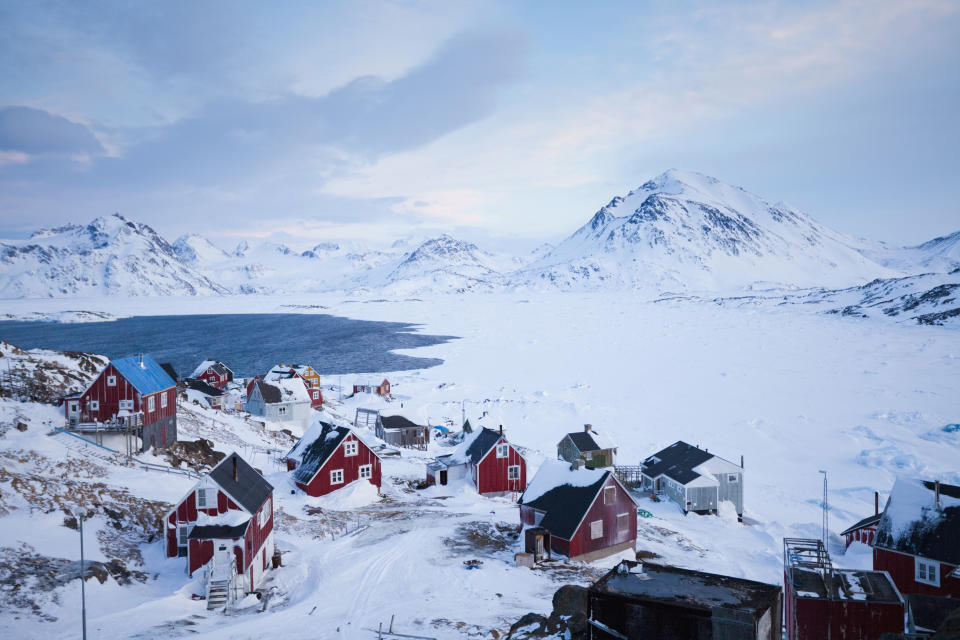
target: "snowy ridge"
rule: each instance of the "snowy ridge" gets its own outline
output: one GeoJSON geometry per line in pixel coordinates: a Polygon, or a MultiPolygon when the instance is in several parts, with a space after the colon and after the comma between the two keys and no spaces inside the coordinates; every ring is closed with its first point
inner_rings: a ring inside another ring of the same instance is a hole
{"type": "Polygon", "coordinates": [[[4,297],[56,297],[122,295],[133,296],[156,295],[205,295],[227,293],[225,289],[183,262],[171,245],[147,225],[130,221],[117,214],[96,219],[86,226],[70,225],[38,232],[26,241],[0,245],[0,294],[4,297]]]}
{"type": "Polygon", "coordinates": [[[533,285],[545,283],[567,289],[628,288],[654,293],[705,290],[718,292],[760,288],[840,287],[898,274],[864,256],[851,246],[854,240],[831,230],[785,204],[772,205],[754,194],[698,173],[670,170],[623,196],[614,198],[569,238],[513,278],[514,282],[533,285]]]}

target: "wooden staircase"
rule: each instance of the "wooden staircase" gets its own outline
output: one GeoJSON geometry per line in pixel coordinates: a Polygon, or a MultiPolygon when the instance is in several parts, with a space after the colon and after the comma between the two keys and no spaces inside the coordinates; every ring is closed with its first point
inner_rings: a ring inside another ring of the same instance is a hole
{"type": "Polygon", "coordinates": [[[228,599],[231,580],[213,580],[211,579],[208,584],[207,601],[207,610],[213,610],[220,609],[226,606],[228,599]]]}

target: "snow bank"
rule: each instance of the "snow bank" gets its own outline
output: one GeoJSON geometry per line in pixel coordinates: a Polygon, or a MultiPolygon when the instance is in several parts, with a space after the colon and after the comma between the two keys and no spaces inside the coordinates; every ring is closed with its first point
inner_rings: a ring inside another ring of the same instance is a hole
{"type": "Polygon", "coordinates": [[[365,479],[359,479],[325,496],[311,499],[310,502],[323,508],[338,511],[344,511],[367,506],[380,500],[380,496],[377,487],[365,479]]]}

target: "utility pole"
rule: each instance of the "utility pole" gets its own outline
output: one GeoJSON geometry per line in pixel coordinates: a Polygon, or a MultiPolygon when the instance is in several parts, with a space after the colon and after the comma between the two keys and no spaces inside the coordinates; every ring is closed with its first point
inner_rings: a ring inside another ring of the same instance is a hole
{"type": "Polygon", "coordinates": [[[827,473],[824,469],[818,471],[823,474],[823,481],[822,524],[822,541],[826,550],[828,544],[828,534],[829,530],[828,517],[828,486],[827,473]]]}
{"type": "Polygon", "coordinates": [[[338,401],[342,402],[342,375],[338,377],[338,401]]]}
{"type": "Polygon", "coordinates": [[[83,525],[82,527],[83,518],[87,515],[85,510],[81,506],[75,512],[78,522],[80,537],[80,551],[81,555],[80,566],[80,571],[82,598],[82,640],[86,640],[87,636],[86,629],[85,589],[85,567],[83,541],[83,525]]]}

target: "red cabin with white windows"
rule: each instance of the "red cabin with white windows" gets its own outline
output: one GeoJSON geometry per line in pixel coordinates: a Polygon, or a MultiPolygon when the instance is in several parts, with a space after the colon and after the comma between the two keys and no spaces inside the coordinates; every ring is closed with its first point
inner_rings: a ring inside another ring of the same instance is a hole
{"type": "Polygon", "coordinates": [[[546,461],[519,500],[521,523],[527,527],[537,527],[550,531],[550,550],[574,560],[590,561],[629,549],[635,549],[637,530],[637,506],[630,494],[610,470],[572,468],[570,464],[562,461],[546,461]]]}
{"type": "Polygon", "coordinates": [[[224,388],[234,377],[232,370],[219,361],[208,360],[203,362],[196,368],[191,377],[205,381],[208,384],[218,389],[224,388]]]}
{"type": "Polygon", "coordinates": [[[146,354],[111,361],[92,383],[82,392],[61,399],[68,425],[74,426],[96,423],[126,425],[136,427],[143,451],[151,447],[164,448],[176,441],[176,383],[163,368],[150,356],[146,354]]]}
{"type": "Polygon", "coordinates": [[[325,495],[342,488],[357,480],[367,480],[379,489],[381,485],[381,459],[351,429],[322,422],[316,422],[286,456],[287,465],[297,486],[313,498],[325,495]]]}
{"type": "Polygon", "coordinates": [[[485,427],[469,435],[453,453],[439,457],[427,466],[427,483],[432,484],[445,485],[457,479],[468,479],[480,494],[489,495],[502,495],[521,492],[526,488],[527,478],[526,463],[525,459],[503,434],[502,430],[496,431],[485,427]]]}
{"type": "Polygon", "coordinates": [[[208,564],[214,556],[215,549],[224,546],[233,554],[234,563],[233,574],[246,591],[253,591],[262,579],[274,552],[273,531],[273,488],[260,473],[234,452],[225,458],[205,476],[165,515],[166,557],[186,557],[189,576],[208,564]]]}
{"type": "Polygon", "coordinates": [[[941,597],[960,598],[960,504],[960,487],[939,482],[900,477],[896,481],[880,520],[874,545],[873,570],[888,572],[901,593],[941,597]]]}
{"type": "Polygon", "coordinates": [[[385,378],[379,385],[369,384],[357,384],[353,385],[353,394],[364,393],[374,394],[382,396],[389,396],[391,392],[391,383],[385,378]]]}

